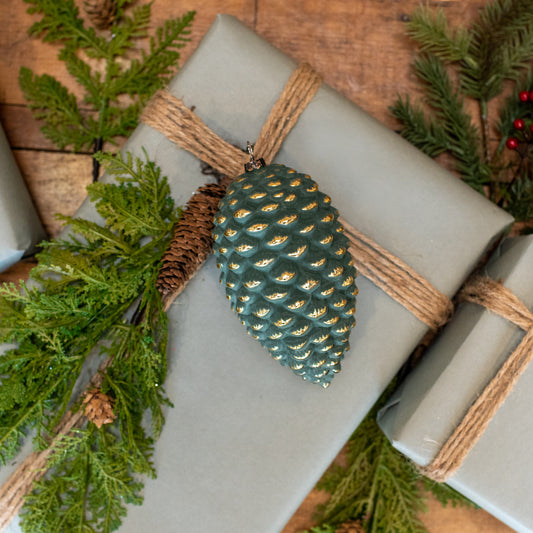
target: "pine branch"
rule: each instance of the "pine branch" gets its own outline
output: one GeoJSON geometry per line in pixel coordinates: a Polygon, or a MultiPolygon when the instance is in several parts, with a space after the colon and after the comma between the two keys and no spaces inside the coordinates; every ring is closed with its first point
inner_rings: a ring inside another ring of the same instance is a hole
{"type": "Polygon", "coordinates": [[[490,181],[490,169],[487,164],[483,162],[478,151],[482,144],[478,130],[473,124],[472,117],[465,111],[463,99],[455,89],[441,60],[435,56],[423,55],[415,61],[414,66],[417,76],[424,84],[426,99],[442,129],[446,132],[450,152],[455,157],[456,169],[467,183],[477,190],[482,191],[482,186],[490,181]]]}
{"type": "Polygon", "coordinates": [[[440,8],[436,10],[431,10],[428,6],[420,5],[415,11],[407,25],[407,34],[420,45],[420,50],[434,54],[444,60],[452,62],[466,59],[470,46],[471,36],[467,30],[461,28],[451,31],[448,26],[444,11],[440,8]]]}
{"type": "Polygon", "coordinates": [[[406,95],[404,99],[399,95],[395,104],[390,109],[393,115],[400,123],[402,127],[400,132],[402,136],[429,156],[434,157],[452,149],[445,130],[438,121],[431,117],[426,117],[422,108],[411,103],[409,95],[406,95]]]}
{"type": "Polygon", "coordinates": [[[525,64],[533,53],[533,4],[527,0],[493,0],[480,13],[479,19],[472,26],[472,37],[469,54],[476,62],[461,72],[461,86],[466,95],[486,102],[501,93],[504,79],[516,80],[520,75],[525,64]]]}

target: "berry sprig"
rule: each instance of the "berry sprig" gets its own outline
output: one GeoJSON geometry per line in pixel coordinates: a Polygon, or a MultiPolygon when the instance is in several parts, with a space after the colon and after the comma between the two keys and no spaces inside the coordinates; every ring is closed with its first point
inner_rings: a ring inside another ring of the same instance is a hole
{"type": "MultiPolygon", "coordinates": [[[[531,120],[524,118],[516,118],[513,122],[514,131],[512,136],[508,137],[505,144],[508,149],[513,151],[517,151],[522,158],[527,157],[530,151],[530,146],[533,145],[533,123],[531,120]]],[[[521,91],[518,96],[520,102],[525,103],[529,101],[533,102],[533,91],[521,91]]]]}

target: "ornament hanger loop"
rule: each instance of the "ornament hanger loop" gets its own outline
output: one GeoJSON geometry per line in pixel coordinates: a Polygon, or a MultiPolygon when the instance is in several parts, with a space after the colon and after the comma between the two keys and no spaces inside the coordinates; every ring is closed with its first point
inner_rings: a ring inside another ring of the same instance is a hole
{"type": "Polygon", "coordinates": [[[250,157],[250,161],[245,164],[244,167],[246,172],[250,172],[265,166],[265,162],[263,158],[254,159],[254,149],[255,145],[253,145],[247,140],[247,150],[250,157]]]}

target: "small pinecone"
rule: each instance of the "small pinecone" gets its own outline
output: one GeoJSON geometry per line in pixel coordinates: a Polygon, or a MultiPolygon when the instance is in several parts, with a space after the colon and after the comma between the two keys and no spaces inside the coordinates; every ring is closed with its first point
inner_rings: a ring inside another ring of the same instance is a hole
{"type": "Polygon", "coordinates": [[[365,533],[365,531],[361,522],[357,521],[351,521],[343,524],[336,529],[335,533],[365,533]]]}
{"type": "Polygon", "coordinates": [[[97,29],[104,30],[109,28],[114,23],[116,12],[116,0],[85,0],[84,5],[84,9],[90,21],[97,29]]]}
{"type": "Polygon", "coordinates": [[[112,423],[115,419],[116,415],[113,411],[114,399],[105,394],[99,389],[95,388],[88,391],[83,401],[85,405],[84,411],[84,415],[99,428],[103,425],[112,423]]]}
{"type": "Polygon", "coordinates": [[[174,236],[163,258],[156,285],[162,296],[164,306],[172,301],[211,253],[213,241],[212,237],[213,223],[213,218],[218,209],[219,202],[225,194],[229,179],[225,178],[219,183],[208,184],[199,188],[186,204],[182,216],[174,228],[174,236]]]}

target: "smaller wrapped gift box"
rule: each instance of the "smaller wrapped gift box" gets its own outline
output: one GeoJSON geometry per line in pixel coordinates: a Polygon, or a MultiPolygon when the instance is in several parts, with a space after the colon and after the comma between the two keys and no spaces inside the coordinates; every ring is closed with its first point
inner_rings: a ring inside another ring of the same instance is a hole
{"type": "MultiPolygon", "coordinates": [[[[169,372],[165,388],[175,407],[166,413],[167,422],[156,447],[157,480],[147,480],[144,506],[130,508],[120,530],[125,533],[150,531],[200,533],[275,533],[281,530],[429,328],[365,278],[358,276],[357,324],[350,337],[351,348],[329,389],[306,383],[271,359],[267,351],[251,338],[230,309],[212,256],[169,309],[169,372]]],[[[491,243],[513,219],[329,87],[322,85],[287,137],[275,161],[311,175],[346,220],[415,269],[449,298],[455,293],[491,243]]],[[[296,64],[231,16],[219,16],[189,61],[182,68],[168,89],[228,143],[245,148],[247,140],[254,142],[296,64]]],[[[144,159],[143,149],[168,177],[174,199],[182,206],[199,186],[208,181],[198,160],[146,124],[141,124],[129,139],[124,149],[144,159]]],[[[94,207],[87,201],[77,214],[97,220],[94,207]]]]}
{"type": "MultiPolygon", "coordinates": [[[[507,320],[474,303],[466,302],[460,305],[454,317],[414,370],[409,375],[379,415],[379,424],[395,447],[416,463],[423,466],[429,463],[460,422],[468,409],[524,337],[524,331],[507,320]]],[[[533,488],[533,464],[531,452],[533,428],[530,423],[533,398],[533,368],[528,367],[518,380],[512,391],[495,415],[456,473],[448,480],[449,484],[514,529],[524,533],[533,531],[533,508],[531,504],[531,492],[533,488]]],[[[485,271],[491,279],[502,283],[529,309],[533,309],[533,235],[506,240],[492,257],[485,271]]]]}
{"type": "Polygon", "coordinates": [[[45,237],[45,234],[31,199],[18,168],[3,130],[0,124],[0,271],[5,270],[18,261],[26,254],[33,252],[36,244],[45,237]]]}

